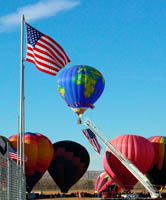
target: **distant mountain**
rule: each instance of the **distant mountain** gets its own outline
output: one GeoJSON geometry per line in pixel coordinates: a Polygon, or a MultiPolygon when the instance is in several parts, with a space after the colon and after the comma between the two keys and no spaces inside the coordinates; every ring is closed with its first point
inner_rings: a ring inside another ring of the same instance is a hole
{"type": "Polygon", "coordinates": [[[95,180],[98,176],[99,175],[104,171],[88,171],[83,175],[82,179],[84,179],[95,180]]]}
{"type": "MultiPolygon", "coordinates": [[[[99,174],[100,174],[104,171],[87,171],[83,176],[81,179],[84,179],[95,180],[99,174]]],[[[50,176],[47,170],[46,172],[42,178],[43,179],[51,177],[50,176]]]]}

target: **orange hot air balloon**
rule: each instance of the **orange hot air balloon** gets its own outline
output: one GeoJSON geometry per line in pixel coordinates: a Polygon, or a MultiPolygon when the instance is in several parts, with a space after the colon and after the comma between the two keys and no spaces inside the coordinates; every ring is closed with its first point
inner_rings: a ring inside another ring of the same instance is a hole
{"type": "MultiPolygon", "coordinates": [[[[27,159],[27,160],[25,163],[26,186],[27,193],[28,192],[30,192],[35,184],[37,183],[46,171],[48,168],[53,158],[54,151],[53,146],[50,140],[45,136],[39,133],[32,133],[28,132],[24,134],[25,141],[24,139],[25,151],[25,155],[27,159]]],[[[9,138],[9,140],[13,147],[17,149],[17,134],[16,134],[9,138]]]]}

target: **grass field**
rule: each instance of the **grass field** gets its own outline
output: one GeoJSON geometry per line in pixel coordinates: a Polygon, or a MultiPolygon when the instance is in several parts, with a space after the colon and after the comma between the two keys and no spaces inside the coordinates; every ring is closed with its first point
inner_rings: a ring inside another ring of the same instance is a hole
{"type": "MultiPolygon", "coordinates": [[[[58,200],[56,199],[61,200],[73,200],[80,199],[79,197],[64,197],[62,198],[59,197],[55,198],[47,198],[42,200],[56,200],[54,199],[58,200]]],[[[94,194],[94,190],[88,190],[90,191],[86,190],[71,190],[67,193],[66,194],[66,195],[70,195],[71,193],[82,192],[87,193],[94,194]]],[[[61,193],[60,190],[57,190],[53,191],[42,191],[42,194],[46,195],[49,194],[54,194],[61,193]]],[[[84,198],[80,198],[83,200],[84,199],[89,200],[93,200],[91,199],[95,200],[99,200],[100,198],[82,197],[84,198]]],[[[37,193],[40,191],[35,191],[33,192],[37,193]]],[[[35,199],[38,200],[40,199],[35,199]]]]}

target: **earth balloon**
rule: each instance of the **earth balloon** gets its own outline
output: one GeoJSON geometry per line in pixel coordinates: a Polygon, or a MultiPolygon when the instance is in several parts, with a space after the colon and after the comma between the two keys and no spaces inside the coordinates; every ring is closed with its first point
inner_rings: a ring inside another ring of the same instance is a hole
{"type": "Polygon", "coordinates": [[[92,67],[85,65],[77,65],[70,67],[63,70],[59,76],[57,82],[58,91],[69,107],[76,113],[79,118],[78,123],[82,123],[81,122],[80,118],[88,108],[93,108],[95,103],[101,95],[104,89],[105,83],[104,77],[102,75],[98,70],[92,67]]]}

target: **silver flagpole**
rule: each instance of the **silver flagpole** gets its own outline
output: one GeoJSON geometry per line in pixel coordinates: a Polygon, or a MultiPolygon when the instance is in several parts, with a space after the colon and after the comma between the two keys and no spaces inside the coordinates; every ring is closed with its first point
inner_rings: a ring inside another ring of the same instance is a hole
{"type": "Polygon", "coordinates": [[[22,174],[24,171],[24,158],[23,160],[24,154],[24,131],[25,129],[24,120],[25,122],[24,117],[24,15],[22,15],[21,18],[21,55],[20,76],[20,172],[19,176],[20,180],[20,200],[22,199],[22,194],[23,184],[22,180],[23,180],[22,174]]]}

